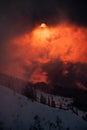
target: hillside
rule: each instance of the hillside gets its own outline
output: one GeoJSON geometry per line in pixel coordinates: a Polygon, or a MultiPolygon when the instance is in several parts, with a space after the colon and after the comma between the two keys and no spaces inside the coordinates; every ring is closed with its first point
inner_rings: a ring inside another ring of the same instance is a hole
{"type": "Polygon", "coordinates": [[[33,102],[27,98],[23,96],[18,94],[11,90],[5,87],[0,86],[0,130],[36,130],[87,130],[87,122],[83,120],[72,112],[71,110],[63,110],[56,108],[52,108],[48,106],[35,102],[33,102]]]}

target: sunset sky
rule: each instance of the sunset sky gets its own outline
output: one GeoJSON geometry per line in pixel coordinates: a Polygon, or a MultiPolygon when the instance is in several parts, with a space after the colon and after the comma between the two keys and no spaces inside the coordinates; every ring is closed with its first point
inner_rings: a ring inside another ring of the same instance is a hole
{"type": "Polygon", "coordinates": [[[83,89],[87,89],[87,5],[84,1],[74,0],[22,0],[21,2],[8,0],[6,2],[3,0],[3,2],[0,2],[0,72],[30,81],[35,83],[38,82],[44,82],[53,84],[54,83],[60,84],[66,87],[71,85],[72,87],[75,85],[83,89]]]}

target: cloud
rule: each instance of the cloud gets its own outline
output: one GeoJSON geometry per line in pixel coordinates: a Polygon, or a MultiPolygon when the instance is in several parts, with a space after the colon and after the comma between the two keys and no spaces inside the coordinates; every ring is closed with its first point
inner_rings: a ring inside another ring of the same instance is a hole
{"type": "MultiPolygon", "coordinates": [[[[0,4],[0,41],[0,48],[1,48],[8,42],[6,41],[13,37],[20,35],[30,30],[31,31],[38,23],[45,22],[49,25],[49,24],[54,25],[62,22],[66,22],[72,23],[83,26],[87,26],[87,11],[86,4],[84,1],[80,1],[70,0],[72,1],[66,0],[41,0],[43,1],[39,0],[38,1],[34,0],[28,0],[16,1],[18,0],[12,1],[8,0],[6,1],[2,1],[0,4]]],[[[1,52],[1,49],[0,50],[1,52]]]]}
{"type": "Polygon", "coordinates": [[[13,1],[9,1],[11,0],[5,1],[3,0],[0,4],[0,59],[0,71],[6,72],[13,75],[28,79],[29,78],[36,78],[37,73],[38,77],[42,78],[51,82],[51,83],[58,82],[59,82],[66,86],[70,84],[70,82],[74,83],[74,85],[76,81],[80,82],[86,86],[86,74],[85,74],[87,70],[84,71],[83,68],[87,69],[86,68],[87,64],[87,51],[86,53],[87,47],[87,41],[86,37],[87,31],[86,26],[87,28],[87,12],[86,3],[82,1],[68,0],[37,0],[39,1],[33,0],[25,0],[19,1],[17,0],[13,1]],[[51,38],[44,40],[48,44],[44,44],[42,42],[43,45],[41,49],[41,44],[39,39],[31,39],[31,35],[30,35],[37,25],[43,23],[41,22],[46,22],[48,26],[51,26],[55,28],[55,34],[53,33],[51,38]],[[70,64],[68,67],[69,70],[65,69],[66,65],[64,65],[64,58],[69,60],[70,64]],[[69,24],[67,25],[72,25],[67,27],[63,26],[61,28],[60,23],[64,23],[65,22],[69,24]],[[75,70],[73,71],[74,66],[76,66],[76,67],[79,72],[78,76],[76,78],[76,74],[75,70]],[[17,44],[15,44],[11,42],[13,39],[17,39],[18,38],[17,44]],[[59,57],[58,61],[54,58],[59,57]],[[76,65],[75,65],[76,63],[77,62],[80,64],[76,65]],[[75,63],[71,63],[71,61],[74,61],[75,63]],[[42,74],[42,77],[39,75],[42,74]],[[31,45],[35,45],[34,47],[31,45]],[[46,62],[46,64],[43,63],[46,62]],[[63,84],[62,82],[63,79],[63,84]]]}
{"type": "Polygon", "coordinates": [[[84,88],[87,89],[87,64],[85,63],[75,63],[67,62],[66,64],[64,63],[60,60],[56,59],[57,60],[51,61],[48,63],[42,65],[42,69],[44,73],[45,72],[47,76],[47,79],[49,83],[55,85],[55,84],[60,85],[66,88],[68,87],[70,88],[74,88],[78,86],[78,87],[80,86],[83,90],[84,88]],[[85,87],[82,87],[83,86],[85,87]]]}
{"type": "MultiPolygon", "coordinates": [[[[59,23],[68,21],[68,22],[83,26],[86,26],[87,24],[87,12],[86,3],[83,1],[76,1],[70,0],[72,1],[66,0],[45,0],[37,0],[39,1],[33,0],[28,0],[16,1],[18,0],[12,1],[8,0],[6,1],[2,1],[0,4],[0,41],[0,48],[4,46],[4,45],[7,41],[8,40],[13,37],[23,34],[25,32],[30,30],[31,31],[38,23],[45,22],[49,25],[49,24],[54,25],[59,23]]],[[[1,48],[0,50],[1,52],[1,48]]]]}

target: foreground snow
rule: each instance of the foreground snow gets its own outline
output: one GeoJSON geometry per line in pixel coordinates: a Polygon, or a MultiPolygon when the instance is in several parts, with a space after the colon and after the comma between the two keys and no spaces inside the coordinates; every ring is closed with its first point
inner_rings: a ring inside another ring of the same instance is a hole
{"type": "Polygon", "coordinates": [[[36,102],[33,102],[25,97],[16,93],[9,89],[5,87],[0,86],[0,129],[1,127],[4,128],[6,130],[32,130],[36,128],[37,127],[38,129],[36,130],[58,130],[59,128],[62,130],[87,130],[87,122],[86,122],[79,117],[77,116],[69,110],[66,111],[58,109],[59,108],[52,108],[36,102]]]}

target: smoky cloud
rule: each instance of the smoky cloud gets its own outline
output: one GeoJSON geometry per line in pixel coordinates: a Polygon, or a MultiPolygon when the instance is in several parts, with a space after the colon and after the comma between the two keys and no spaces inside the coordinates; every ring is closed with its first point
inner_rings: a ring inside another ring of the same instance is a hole
{"type": "Polygon", "coordinates": [[[87,89],[87,64],[79,63],[73,63],[69,62],[67,63],[63,63],[62,61],[57,59],[57,60],[52,61],[43,65],[42,68],[43,71],[46,72],[48,82],[51,84],[56,85],[54,84],[62,86],[66,88],[69,88],[67,87],[71,88],[80,87],[82,89],[87,89]]]}
{"type": "Polygon", "coordinates": [[[33,0],[24,0],[20,1],[16,0],[10,0],[4,1],[0,1],[0,38],[0,47],[1,45],[2,47],[5,42],[6,41],[12,37],[19,35],[22,33],[23,33],[30,30],[30,32],[32,28],[39,23],[43,22],[44,21],[48,24],[54,25],[59,23],[62,22],[69,21],[67,22],[78,24],[76,25],[86,26],[87,24],[87,10],[86,5],[87,5],[84,1],[80,1],[70,0],[72,1],[66,0],[37,0],[39,1],[33,0]]]}
{"type": "MultiPolygon", "coordinates": [[[[4,1],[0,1],[0,47],[1,49],[8,40],[13,37],[20,35],[20,34],[30,30],[30,32],[32,28],[39,23],[43,22],[44,21],[48,24],[54,25],[59,23],[62,22],[68,21],[70,23],[74,23],[78,25],[85,26],[87,25],[87,8],[86,8],[87,3],[83,2],[85,1],[80,1],[70,0],[72,1],[66,0],[37,0],[39,1],[33,0],[24,0],[20,1],[16,0],[10,0],[4,1]]],[[[0,52],[1,50],[0,48],[0,52]]]]}
{"type": "MultiPolygon", "coordinates": [[[[21,44],[11,44],[11,42],[10,41],[16,37],[19,37],[28,33],[26,32],[31,33],[37,25],[42,23],[43,22],[47,23],[47,25],[51,25],[53,26],[66,22],[73,25],[74,24],[78,26],[85,27],[87,27],[87,5],[84,1],[68,0],[24,0],[20,1],[16,0],[6,0],[8,1],[2,0],[4,1],[0,1],[0,72],[6,72],[7,74],[11,74],[15,76],[19,75],[20,78],[24,78],[28,79],[33,77],[35,79],[36,77],[34,76],[38,75],[38,79],[40,78],[51,83],[55,83],[56,82],[62,85],[67,86],[75,86],[76,83],[83,84],[81,85],[87,86],[87,81],[86,83],[87,75],[87,64],[85,63],[69,63],[65,65],[63,61],[59,59],[60,60],[50,61],[49,63],[49,57],[47,59],[47,56],[49,52],[46,48],[47,46],[42,50],[40,49],[38,55],[38,49],[33,49],[30,44],[30,39],[28,45],[26,44],[22,45],[23,42],[25,43],[27,41],[23,41],[19,43],[21,44]],[[47,60],[48,60],[46,64],[38,62],[42,57],[42,61],[47,60]]],[[[86,49],[86,32],[87,34],[86,30],[84,36],[84,30],[81,34],[83,37],[81,42],[76,51],[78,51],[79,47],[82,52],[83,53],[86,49]],[[82,42],[85,38],[85,42],[83,44],[83,49],[81,50],[82,46],[82,42]]],[[[55,40],[55,45],[59,48],[63,49],[60,44],[57,46],[57,42],[62,42],[62,38],[63,30],[62,32],[60,28],[60,33],[61,35],[56,37],[55,35],[53,39],[49,39],[49,44],[51,40],[55,40]]],[[[74,47],[70,46],[67,51],[66,55],[70,55],[69,59],[71,59],[73,48],[74,47]]],[[[75,41],[79,39],[80,39],[78,35],[79,30],[75,31],[76,37],[75,41]]],[[[67,40],[66,42],[66,46],[63,41],[65,49],[67,45],[67,40]]],[[[52,48],[51,44],[49,47],[50,49],[52,48]]],[[[34,41],[33,42],[37,44],[37,43],[38,42],[34,41]]],[[[65,30],[65,35],[67,34],[65,30]]],[[[66,40],[64,36],[64,41],[66,40]]],[[[54,49],[55,52],[56,48],[56,47],[54,49]]],[[[78,56],[77,52],[76,55],[78,56]]],[[[86,58],[82,59],[85,60],[86,58]]],[[[52,44],[54,44],[53,41],[52,44]]],[[[85,56],[86,57],[87,53],[85,56]]]]}

